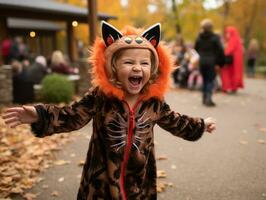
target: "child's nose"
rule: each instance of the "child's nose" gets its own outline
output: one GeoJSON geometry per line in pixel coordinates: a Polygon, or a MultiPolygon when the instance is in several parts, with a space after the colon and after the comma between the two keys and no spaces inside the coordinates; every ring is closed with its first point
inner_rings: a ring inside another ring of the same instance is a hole
{"type": "Polygon", "coordinates": [[[133,71],[140,71],[141,69],[141,65],[139,64],[135,64],[133,67],[133,71]]]}

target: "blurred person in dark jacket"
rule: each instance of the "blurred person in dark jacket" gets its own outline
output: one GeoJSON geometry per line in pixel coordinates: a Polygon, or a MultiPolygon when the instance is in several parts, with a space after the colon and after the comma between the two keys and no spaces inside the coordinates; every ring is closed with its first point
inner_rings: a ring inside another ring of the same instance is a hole
{"type": "Polygon", "coordinates": [[[34,63],[29,67],[28,66],[27,73],[28,79],[34,84],[40,84],[42,80],[48,73],[47,62],[44,56],[37,56],[35,59],[34,63]]]}
{"type": "Polygon", "coordinates": [[[27,73],[22,63],[16,60],[13,60],[11,63],[12,70],[12,74],[13,92],[13,103],[24,104],[33,102],[34,98],[34,94],[33,85],[29,80],[27,74],[27,73]]]}
{"type": "Polygon", "coordinates": [[[200,62],[199,64],[201,73],[203,78],[203,90],[202,88],[203,96],[203,104],[207,106],[215,106],[215,104],[212,99],[213,92],[215,81],[216,75],[216,71],[215,66],[217,65],[222,66],[224,63],[224,54],[223,47],[220,40],[219,36],[214,33],[213,32],[213,24],[211,20],[209,19],[204,19],[201,23],[201,29],[202,29],[198,36],[196,40],[195,46],[195,50],[199,53],[200,57],[200,62]]]}

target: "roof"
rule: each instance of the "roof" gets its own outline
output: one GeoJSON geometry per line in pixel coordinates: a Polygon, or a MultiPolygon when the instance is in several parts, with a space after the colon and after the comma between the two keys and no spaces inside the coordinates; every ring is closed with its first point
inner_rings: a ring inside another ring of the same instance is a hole
{"type": "MultiPolygon", "coordinates": [[[[17,17],[32,18],[37,15],[39,19],[40,18],[48,19],[69,20],[77,20],[81,22],[87,22],[88,14],[87,9],[80,7],[74,6],[69,4],[61,3],[50,0],[0,0],[0,11],[1,15],[17,17]]],[[[102,20],[111,19],[115,19],[118,17],[113,16],[103,13],[98,13],[98,19],[102,20]]]]}
{"type": "Polygon", "coordinates": [[[7,24],[8,28],[25,29],[43,30],[54,31],[62,30],[63,28],[63,27],[56,23],[50,22],[51,21],[40,20],[28,19],[8,18],[7,20],[7,24]]]}

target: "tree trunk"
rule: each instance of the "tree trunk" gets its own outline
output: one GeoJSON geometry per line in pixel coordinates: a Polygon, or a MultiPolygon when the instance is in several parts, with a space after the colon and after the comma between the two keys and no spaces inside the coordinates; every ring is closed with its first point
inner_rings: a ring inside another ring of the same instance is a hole
{"type": "Polygon", "coordinates": [[[255,0],[254,4],[253,2],[253,6],[251,12],[250,17],[245,27],[244,38],[244,43],[246,47],[248,43],[248,42],[250,39],[251,32],[254,24],[255,19],[257,15],[258,4],[258,0],[255,0]]]}
{"type": "Polygon", "coordinates": [[[223,5],[224,9],[223,16],[223,24],[222,22],[223,26],[223,30],[224,30],[227,24],[227,19],[229,15],[230,7],[230,0],[223,0],[223,5]]]}
{"type": "Polygon", "coordinates": [[[175,26],[177,34],[180,34],[181,33],[181,29],[179,17],[178,10],[176,5],[176,1],[174,0],[172,0],[172,11],[173,13],[175,26]]]}

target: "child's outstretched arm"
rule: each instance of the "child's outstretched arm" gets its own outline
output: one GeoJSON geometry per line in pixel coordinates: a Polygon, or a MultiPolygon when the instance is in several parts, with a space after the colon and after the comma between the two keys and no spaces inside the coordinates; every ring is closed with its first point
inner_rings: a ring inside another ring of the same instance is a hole
{"type": "Polygon", "coordinates": [[[23,106],[19,107],[15,107],[9,108],[5,110],[2,117],[3,117],[5,123],[12,128],[13,128],[21,124],[30,124],[34,123],[38,121],[38,115],[36,110],[34,106],[23,106]]]}
{"type": "Polygon", "coordinates": [[[10,108],[6,110],[3,117],[6,123],[11,127],[15,127],[18,125],[25,123],[31,124],[32,130],[37,137],[43,137],[54,133],[69,132],[81,128],[87,124],[96,113],[96,108],[99,101],[96,96],[97,91],[94,90],[87,93],[81,100],[74,103],[70,105],[62,107],[56,105],[48,104],[40,104],[32,106],[27,106],[10,108]]]}
{"type": "Polygon", "coordinates": [[[205,120],[201,118],[194,118],[184,115],[182,115],[176,112],[172,111],[167,103],[163,102],[160,109],[159,113],[159,117],[157,121],[157,124],[162,128],[170,132],[174,135],[190,141],[195,141],[197,140],[203,135],[204,131],[211,132],[215,129],[215,125],[214,121],[207,118],[206,120],[205,120]]]}

